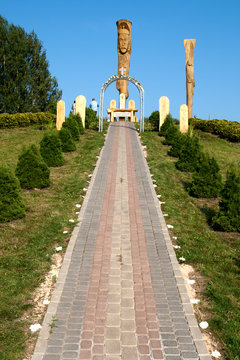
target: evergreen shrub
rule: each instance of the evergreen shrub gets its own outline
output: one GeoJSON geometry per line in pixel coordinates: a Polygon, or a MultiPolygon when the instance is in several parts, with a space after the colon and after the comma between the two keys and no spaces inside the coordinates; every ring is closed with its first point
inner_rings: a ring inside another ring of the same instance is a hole
{"type": "Polygon", "coordinates": [[[192,182],[188,190],[192,196],[197,197],[210,198],[214,198],[218,197],[220,192],[222,188],[222,178],[220,173],[220,169],[214,157],[210,158],[209,154],[201,153],[198,164],[197,163],[196,169],[192,177],[192,182]]]}
{"type": "Polygon", "coordinates": [[[165,139],[162,143],[165,145],[172,145],[174,144],[176,140],[179,136],[180,131],[179,131],[178,127],[173,124],[173,125],[168,128],[165,134],[165,139]]]}
{"type": "Polygon", "coordinates": [[[221,192],[219,206],[219,211],[213,219],[213,225],[216,230],[224,231],[229,232],[240,232],[240,173],[233,169],[227,172],[226,181],[224,187],[221,192]]]}
{"type": "Polygon", "coordinates": [[[62,152],[61,141],[58,136],[59,135],[53,134],[49,135],[45,135],[41,141],[40,144],[40,151],[41,155],[46,163],[49,167],[54,167],[61,166],[64,164],[64,160],[62,152]]]}
{"type": "Polygon", "coordinates": [[[13,174],[11,172],[7,167],[0,166],[0,222],[7,222],[16,219],[25,217],[25,207],[24,203],[22,199],[21,190],[20,184],[18,178],[13,174]]]}
{"type": "Polygon", "coordinates": [[[62,151],[65,152],[70,152],[76,150],[76,145],[72,137],[70,130],[68,128],[64,128],[64,126],[59,132],[59,138],[61,142],[62,151]]]}
{"type": "Polygon", "coordinates": [[[64,128],[66,128],[70,130],[72,137],[75,141],[79,141],[80,137],[80,134],[78,125],[76,121],[73,117],[70,117],[66,119],[62,126],[64,128]]]}
{"type": "Polygon", "coordinates": [[[182,147],[186,141],[187,140],[187,136],[183,134],[179,131],[176,135],[174,139],[174,143],[172,140],[172,146],[170,150],[168,152],[169,155],[175,157],[179,157],[182,147]]]}
{"type": "Polygon", "coordinates": [[[158,131],[159,129],[159,111],[154,111],[154,113],[153,111],[149,117],[149,123],[151,124],[152,128],[154,131],[158,131]]]}
{"type": "Polygon", "coordinates": [[[174,125],[174,122],[172,117],[171,114],[168,114],[165,120],[160,129],[159,136],[165,136],[166,132],[167,131],[169,127],[174,125]]]}
{"type": "Polygon", "coordinates": [[[99,125],[99,121],[97,116],[95,112],[95,111],[90,108],[86,108],[85,123],[85,128],[87,129],[98,130],[99,125]]]}
{"type": "Polygon", "coordinates": [[[28,148],[24,149],[19,156],[17,165],[15,173],[18,178],[20,182],[21,187],[25,189],[42,188],[50,186],[50,171],[47,165],[44,161],[37,148],[36,145],[30,145],[28,148]]]}
{"type": "Polygon", "coordinates": [[[186,140],[182,146],[180,152],[179,156],[179,160],[176,163],[176,168],[181,171],[192,172],[195,170],[198,164],[199,159],[200,155],[200,146],[199,139],[196,137],[192,137],[186,136],[186,140]]]}
{"type": "Polygon", "coordinates": [[[70,113],[68,120],[70,118],[75,120],[78,126],[79,131],[80,135],[84,134],[84,129],[83,125],[82,120],[79,114],[73,115],[75,114],[70,113]]]}

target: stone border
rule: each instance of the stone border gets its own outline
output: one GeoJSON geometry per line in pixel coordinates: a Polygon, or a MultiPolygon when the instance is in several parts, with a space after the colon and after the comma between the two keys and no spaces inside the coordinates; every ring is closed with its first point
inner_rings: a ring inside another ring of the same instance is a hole
{"type": "Polygon", "coordinates": [[[197,351],[199,355],[199,360],[211,360],[208,350],[199,327],[194,313],[193,306],[190,301],[186,286],[180,269],[179,263],[177,259],[165,220],[161,208],[160,203],[156,195],[156,192],[153,186],[152,178],[150,172],[140,139],[140,135],[137,132],[137,140],[141,149],[141,153],[151,191],[158,215],[163,234],[167,249],[173,269],[179,293],[182,301],[184,313],[187,320],[192,337],[197,351]]]}
{"type": "Polygon", "coordinates": [[[32,354],[31,360],[42,360],[44,355],[47,348],[51,327],[52,320],[56,313],[58,305],[60,301],[66,278],[72,257],[72,255],[76,242],[79,232],[80,232],[82,223],[88,203],[98,170],[102,156],[106,141],[109,135],[110,125],[105,138],[104,144],[101,150],[92,176],[81,208],[80,213],[77,220],[77,224],[74,228],[71,235],[64,257],[63,261],[51,299],[46,312],[42,323],[42,327],[39,333],[37,342],[35,346],[33,356],[32,354]]]}

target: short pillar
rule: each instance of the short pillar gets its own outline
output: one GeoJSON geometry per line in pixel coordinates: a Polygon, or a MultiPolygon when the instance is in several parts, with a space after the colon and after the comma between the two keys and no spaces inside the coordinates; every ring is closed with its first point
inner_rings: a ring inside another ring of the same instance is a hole
{"type": "Polygon", "coordinates": [[[159,114],[160,112],[159,119],[159,131],[166,118],[169,113],[169,101],[168,97],[164,96],[161,96],[159,100],[159,114]]]}
{"type": "Polygon", "coordinates": [[[57,102],[57,113],[56,128],[57,130],[61,130],[63,122],[65,121],[65,102],[62,100],[61,100],[57,102]]]}
{"type": "Polygon", "coordinates": [[[81,118],[83,125],[84,129],[85,127],[85,121],[86,105],[86,100],[85,96],[81,95],[79,95],[76,99],[76,114],[78,114],[81,118]]]}
{"type": "Polygon", "coordinates": [[[184,104],[180,106],[180,132],[186,134],[188,133],[188,106],[185,104],[184,104]]]}

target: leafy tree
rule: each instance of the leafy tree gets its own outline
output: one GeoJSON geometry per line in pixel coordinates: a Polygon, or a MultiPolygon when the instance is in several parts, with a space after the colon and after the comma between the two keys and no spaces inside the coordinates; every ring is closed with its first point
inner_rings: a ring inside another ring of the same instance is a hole
{"type": "Polygon", "coordinates": [[[240,232],[240,176],[235,169],[231,169],[233,170],[227,172],[226,181],[220,197],[221,199],[219,203],[219,211],[213,219],[213,225],[215,229],[228,232],[235,231],[240,232]]]}
{"type": "Polygon", "coordinates": [[[48,69],[49,65],[46,56],[46,52],[43,48],[41,43],[34,32],[27,34],[24,29],[19,26],[11,25],[4,18],[0,16],[0,104],[0,113],[40,112],[50,111],[54,104],[61,96],[56,79],[52,77],[48,69]]]}
{"type": "Polygon", "coordinates": [[[13,175],[7,167],[0,166],[0,222],[5,222],[24,217],[25,215],[25,206],[23,200],[22,201],[21,189],[19,181],[15,175],[13,175]]]}
{"type": "Polygon", "coordinates": [[[64,160],[62,152],[61,143],[60,139],[59,139],[58,135],[54,134],[50,134],[52,135],[45,135],[41,141],[40,144],[40,151],[41,155],[46,163],[49,167],[54,167],[61,166],[64,164],[64,160]]]}
{"type": "Polygon", "coordinates": [[[76,150],[76,145],[72,137],[70,130],[68,128],[64,128],[64,126],[59,132],[59,137],[61,141],[62,151],[65,152],[70,152],[76,150]]]}
{"type": "Polygon", "coordinates": [[[195,172],[193,173],[192,182],[189,188],[190,195],[197,197],[210,198],[214,198],[218,197],[220,192],[222,188],[222,178],[220,173],[220,169],[214,157],[210,158],[209,154],[201,153],[198,164],[197,164],[195,172]]]}
{"type": "Polygon", "coordinates": [[[23,149],[23,150],[19,157],[15,173],[19,180],[22,188],[26,189],[41,188],[48,187],[50,184],[50,171],[47,165],[44,161],[37,148],[35,145],[30,145],[27,149],[23,149]]]}

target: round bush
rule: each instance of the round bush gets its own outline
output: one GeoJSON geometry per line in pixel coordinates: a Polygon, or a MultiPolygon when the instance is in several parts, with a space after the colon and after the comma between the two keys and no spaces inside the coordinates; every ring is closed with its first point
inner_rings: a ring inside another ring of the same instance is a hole
{"type": "Polygon", "coordinates": [[[56,134],[51,134],[53,135],[45,135],[41,141],[40,144],[40,151],[41,155],[48,166],[52,167],[56,167],[61,166],[64,164],[64,160],[62,152],[61,143],[60,139],[59,138],[56,134]]]}
{"type": "Polygon", "coordinates": [[[21,187],[25,189],[42,188],[50,186],[50,171],[47,165],[44,161],[35,145],[30,145],[28,148],[23,150],[19,157],[15,173],[18,178],[20,182],[21,187]]]}
{"type": "Polygon", "coordinates": [[[63,128],[66,128],[70,130],[72,137],[75,141],[79,141],[80,137],[80,134],[78,125],[76,121],[73,117],[70,117],[66,119],[66,120],[63,124],[63,128]]]}
{"type": "Polygon", "coordinates": [[[10,172],[10,170],[6,167],[0,166],[0,222],[7,222],[16,219],[23,218],[25,215],[25,207],[24,203],[22,199],[20,183],[16,176],[10,172]]]}
{"type": "Polygon", "coordinates": [[[68,128],[64,128],[64,126],[59,132],[59,138],[61,142],[62,151],[65,152],[70,152],[76,150],[76,145],[72,137],[70,130],[68,128]]]}
{"type": "Polygon", "coordinates": [[[182,147],[187,139],[187,136],[183,134],[179,131],[176,135],[174,139],[174,141],[171,148],[168,152],[169,155],[175,157],[179,157],[182,147]]]}
{"type": "Polygon", "coordinates": [[[186,140],[182,146],[180,152],[179,156],[179,160],[176,163],[176,168],[181,171],[192,172],[195,170],[199,160],[200,154],[200,148],[199,139],[196,137],[192,137],[186,136],[186,140]]]}
{"type": "Polygon", "coordinates": [[[220,197],[221,199],[219,203],[219,211],[213,219],[213,225],[216,230],[231,232],[233,231],[240,232],[240,176],[235,169],[231,169],[233,170],[227,172],[226,181],[220,197]]]}
{"type": "Polygon", "coordinates": [[[222,188],[222,178],[220,173],[220,169],[215,159],[210,157],[208,154],[201,153],[198,164],[194,173],[193,174],[192,182],[188,190],[192,196],[197,197],[210,198],[214,198],[218,197],[220,192],[222,188]]]}
{"type": "Polygon", "coordinates": [[[169,127],[174,125],[173,119],[171,115],[169,114],[168,114],[164,122],[161,127],[159,134],[159,136],[165,136],[167,131],[169,127]]]}

